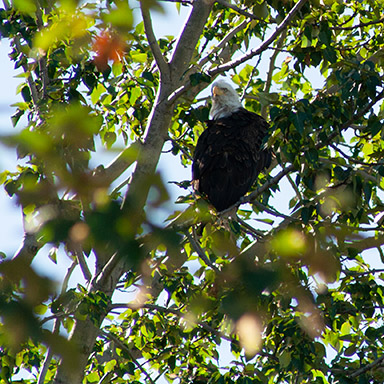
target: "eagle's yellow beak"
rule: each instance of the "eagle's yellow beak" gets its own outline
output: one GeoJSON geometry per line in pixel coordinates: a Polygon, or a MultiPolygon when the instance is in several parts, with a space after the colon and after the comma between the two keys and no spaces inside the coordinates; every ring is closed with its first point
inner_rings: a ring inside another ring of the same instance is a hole
{"type": "Polygon", "coordinates": [[[214,96],[216,96],[224,94],[224,90],[223,89],[218,87],[219,86],[214,86],[212,90],[213,97],[214,96]]]}

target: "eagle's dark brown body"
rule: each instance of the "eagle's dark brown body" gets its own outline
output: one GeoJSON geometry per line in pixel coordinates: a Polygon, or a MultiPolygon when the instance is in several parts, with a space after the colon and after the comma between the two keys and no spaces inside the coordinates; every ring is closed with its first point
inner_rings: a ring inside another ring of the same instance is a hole
{"type": "Polygon", "coordinates": [[[207,197],[213,206],[219,211],[225,210],[235,203],[248,192],[262,170],[271,164],[271,155],[269,150],[263,148],[263,141],[267,132],[268,124],[262,117],[243,108],[241,108],[229,116],[208,121],[207,128],[200,136],[194,154],[192,170],[192,176],[194,188],[207,197]]]}

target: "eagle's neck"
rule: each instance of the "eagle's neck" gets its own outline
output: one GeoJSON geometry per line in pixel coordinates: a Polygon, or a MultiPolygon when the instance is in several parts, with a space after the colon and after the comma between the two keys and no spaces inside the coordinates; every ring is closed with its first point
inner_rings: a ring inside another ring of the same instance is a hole
{"type": "Polygon", "coordinates": [[[236,112],[242,108],[242,106],[239,100],[231,100],[229,103],[228,100],[225,104],[221,104],[213,100],[212,106],[210,112],[210,119],[215,120],[227,117],[236,112]]]}

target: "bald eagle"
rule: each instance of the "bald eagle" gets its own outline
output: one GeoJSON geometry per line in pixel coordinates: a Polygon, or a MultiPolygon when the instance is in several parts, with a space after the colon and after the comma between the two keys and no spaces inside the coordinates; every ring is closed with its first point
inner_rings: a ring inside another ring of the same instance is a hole
{"type": "Polygon", "coordinates": [[[236,92],[233,87],[223,80],[219,80],[212,85],[212,106],[210,112],[210,119],[207,123],[207,127],[198,140],[194,153],[192,169],[192,182],[193,188],[207,198],[212,205],[220,212],[230,207],[246,194],[255,182],[259,174],[263,169],[268,168],[271,162],[271,152],[263,146],[265,137],[269,126],[265,119],[259,115],[243,108],[236,92]]]}

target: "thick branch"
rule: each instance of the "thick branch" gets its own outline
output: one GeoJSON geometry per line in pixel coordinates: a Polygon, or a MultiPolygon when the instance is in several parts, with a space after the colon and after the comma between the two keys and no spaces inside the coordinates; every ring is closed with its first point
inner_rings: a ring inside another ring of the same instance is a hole
{"type": "Polygon", "coordinates": [[[99,182],[103,185],[109,185],[119,177],[135,162],[140,146],[140,142],[135,142],[124,150],[105,168],[98,168],[94,170],[93,176],[95,179],[95,183],[99,182]]]}
{"type": "Polygon", "coordinates": [[[171,68],[171,75],[176,84],[180,84],[183,73],[185,73],[189,66],[194,54],[196,46],[200,38],[201,34],[211,10],[213,2],[212,0],[196,0],[194,4],[188,19],[178,39],[170,62],[171,68]]]}
{"type": "Polygon", "coordinates": [[[16,252],[13,258],[21,258],[25,260],[28,264],[30,264],[40,248],[41,248],[42,244],[38,242],[37,238],[35,234],[36,233],[29,233],[25,232],[22,245],[20,247],[16,252]]]}
{"type": "MultiPolygon", "coordinates": [[[[136,161],[136,168],[132,175],[131,182],[126,195],[126,200],[135,205],[137,212],[143,211],[146,203],[153,176],[156,170],[163,146],[168,137],[168,129],[172,119],[174,102],[168,102],[169,96],[180,83],[181,74],[185,72],[188,68],[200,36],[210,12],[211,4],[203,0],[196,0],[188,21],[179,39],[173,56],[172,79],[161,79],[155,102],[149,117],[143,143],[138,150],[138,154],[132,162],[136,161]]],[[[82,382],[85,368],[94,345],[96,338],[100,331],[99,327],[88,318],[77,321],[70,338],[77,346],[79,351],[78,366],[70,371],[64,368],[64,364],[60,364],[54,382],[55,384],[74,383],[82,382]]],[[[102,274],[92,281],[89,291],[99,290],[111,297],[121,276],[127,270],[123,259],[119,259],[116,263],[102,270],[102,274]]],[[[116,174],[125,170],[130,159],[128,155],[128,162],[124,159],[115,163],[117,170],[112,173],[116,174]]],[[[100,325],[108,311],[100,315],[100,325]]]]}
{"type": "MultiPolygon", "coordinates": [[[[51,348],[48,348],[42,367],[40,371],[37,384],[43,384],[45,380],[46,375],[49,369],[49,366],[51,362],[53,356],[53,352],[51,348]]],[[[69,280],[77,264],[75,260],[68,269],[66,274],[64,278],[61,290],[61,294],[63,294],[67,291],[68,285],[69,280]]],[[[55,317],[52,333],[54,334],[58,334],[60,329],[60,319],[57,317],[55,317]]]]}

